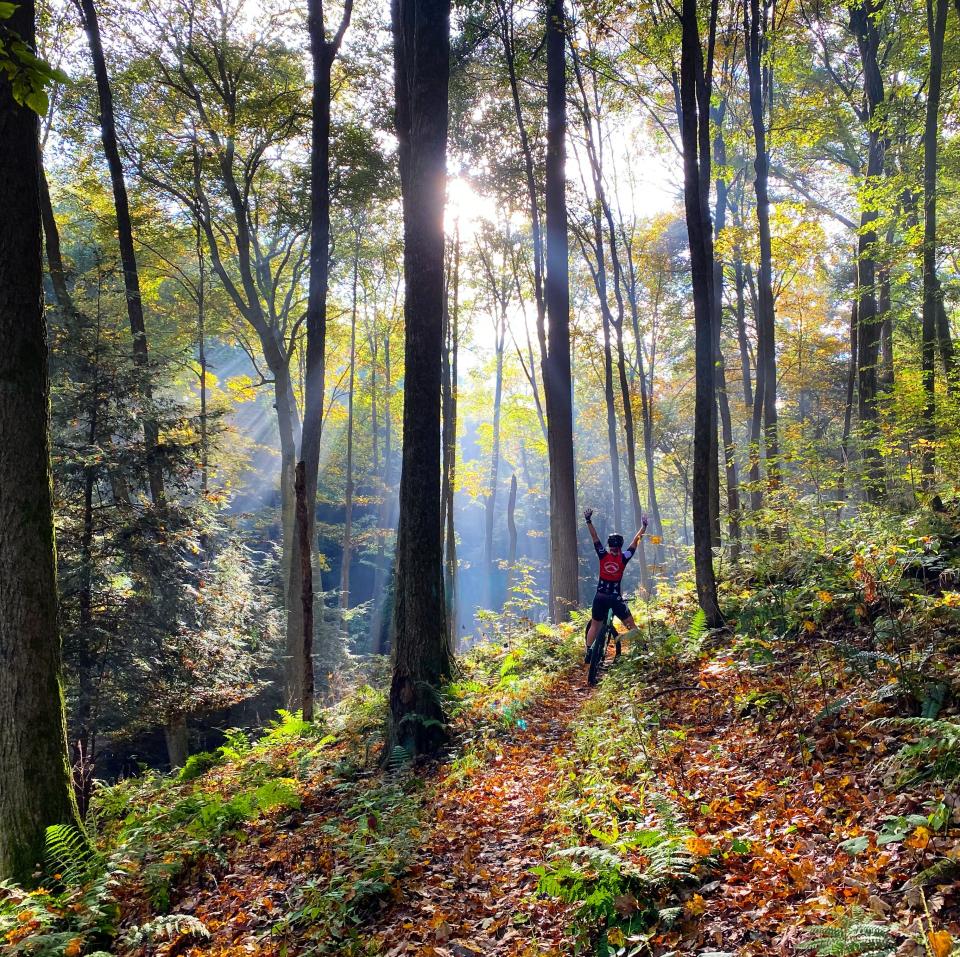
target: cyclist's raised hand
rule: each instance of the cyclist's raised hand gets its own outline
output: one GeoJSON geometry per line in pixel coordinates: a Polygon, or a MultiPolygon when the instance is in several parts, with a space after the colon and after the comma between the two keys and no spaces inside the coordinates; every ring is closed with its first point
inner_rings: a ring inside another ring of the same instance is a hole
{"type": "Polygon", "coordinates": [[[645,512],[642,516],[641,527],[641,531],[645,531],[648,528],[649,520],[648,516],[645,512]]]}
{"type": "Polygon", "coordinates": [[[593,512],[593,508],[588,508],[584,510],[584,517],[586,522],[589,523],[591,520],[593,512]]]}

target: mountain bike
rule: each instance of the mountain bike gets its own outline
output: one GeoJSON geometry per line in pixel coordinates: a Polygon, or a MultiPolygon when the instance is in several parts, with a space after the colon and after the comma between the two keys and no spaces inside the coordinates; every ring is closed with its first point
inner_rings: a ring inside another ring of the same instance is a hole
{"type": "MultiPolygon", "coordinates": [[[[611,641],[615,642],[616,653],[618,657],[621,653],[621,639],[613,624],[614,615],[612,609],[609,609],[605,623],[601,628],[589,650],[589,660],[588,681],[589,685],[596,685],[601,667],[606,658],[608,648],[611,641]]],[[[591,626],[588,620],[586,628],[591,626]]]]}

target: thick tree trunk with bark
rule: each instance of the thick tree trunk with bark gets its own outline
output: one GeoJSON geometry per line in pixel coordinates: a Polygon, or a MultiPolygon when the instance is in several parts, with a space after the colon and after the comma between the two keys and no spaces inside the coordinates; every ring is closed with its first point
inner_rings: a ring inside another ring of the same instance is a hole
{"type": "Polygon", "coordinates": [[[405,370],[403,448],[398,535],[395,612],[396,629],[390,697],[389,742],[411,753],[431,752],[447,739],[439,687],[451,672],[444,594],[441,504],[441,356],[443,348],[445,167],[448,119],[450,0],[392,0],[395,67],[396,119],[404,213],[405,317],[405,370]]]}
{"type": "Polygon", "coordinates": [[[551,613],[555,621],[564,621],[579,602],[571,366],[569,327],[569,277],[565,167],[566,108],[565,22],[563,0],[548,0],[546,12],[547,88],[547,138],[545,200],[546,224],[546,269],[545,300],[549,320],[547,352],[542,359],[548,429],[548,456],[550,465],[551,589],[551,613]]]}
{"type": "Polygon", "coordinates": [[[928,442],[922,460],[924,477],[929,483],[932,479],[935,466],[935,444],[936,437],[935,358],[938,335],[938,310],[942,309],[942,296],[937,275],[937,195],[939,115],[942,79],[944,45],[948,0],[926,0],[927,23],[930,54],[924,134],[924,231],[922,268],[923,290],[921,360],[924,401],[922,413],[925,436],[928,442]]]}
{"type": "MultiPolygon", "coordinates": [[[[0,484],[0,682],[0,872],[0,878],[28,879],[43,855],[45,827],[59,823],[79,825],[68,763],[61,671],[61,646],[58,623],[48,424],[49,399],[41,256],[40,174],[37,115],[14,102],[8,81],[0,74],[0,244],[0,484]]],[[[7,23],[31,47],[34,39],[34,3],[24,0],[7,23]]]]}
{"type": "Polygon", "coordinates": [[[699,30],[696,0],[683,0],[681,18],[681,65],[680,69],[681,129],[684,164],[684,200],[690,250],[695,320],[695,371],[694,452],[692,494],[694,545],[694,565],[698,598],[710,628],[722,624],[713,565],[711,513],[710,504],[711,455],[716,456],[715,408],[716,398],[715,373],[715,339],[713,329],[713,247],[709,205],[710,155],[709,104],[718,0],[712,2],[708,51],[705,65],[699,30]]]}
{"type": "MultiPolygon", "coordinates": [[[[882,322],[877,303],[877,278],[876,247],[878,240],[875,225],[878,214],[875,209],[865,205],[861,212],[858,245],[858,410],[862,436],[863,482],[865,496],[870,501],[878,501],[883,495],[883,465],[877,445],[878,433],[878,364],[882,322]]],[[[879,65],[880,28],[876,18],[884,0],[863,0],[849,9],[849,26],[858,44],[863,69],[868,135],[868,157],[865,186],[872,187],[883,174],[887,140],[882,114],[885,98],[884,85],[879,65]]]]}

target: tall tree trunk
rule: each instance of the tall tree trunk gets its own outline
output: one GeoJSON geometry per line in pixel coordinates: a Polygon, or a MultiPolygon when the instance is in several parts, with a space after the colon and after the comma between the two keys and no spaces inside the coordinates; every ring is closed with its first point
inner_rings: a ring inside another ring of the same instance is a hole
{"type": "MultiPolygon", "coordinates": [[[[731,561],[737,562],[740,551],[740,504],[736,457],[725,371],[725,362],[721,345],[724,272],[722,261],[715,258],[713,277],[713,301],[718,407],[721,425],[727,497],[728,522],[731,561]]],[[[725,226],[728,198],[728,186],[724,176],[718,176],[715,181],[716,211],[714,230],[715,241],[719,238],[725,226]]],[[[726,148],[722,125],[726,111],[726,98],[719,107],[712,111],[715,128],[714,151],[717,166],[722,169],[727,163],[726,148]]]]}
{"type": "Polygon", "coordinates": [[[498,324],[495,344],[496,362],[493,414],[491,460],[489,476],[489,493],[485,496],[484,511],[484,559],[489,583],[493,582],[493,537],[495,521],[495,509],[501,452],[501,424],[503,381],[503,366],[507,319],[503,303],[498,324]]]}
{"type": "Polygon", "coordinates": [[[950,329],[949,320],[943,300],[942,292],[938,288],[937,303],[937,335],[948,393],[956,387],[955,376],[955,360],[954,347],[950,329]]]}
{"type": "Polygon", "coordinates": [[[206,263],[203,249],[201,227],[196,223],[196,249],[198,268],[197,303],[198,317],[198,349],[200,404],[201,481],[201,489],[205,496],[208,490],[209,478],[209,448],[208,425],[208,385],[207,380],[208,366],[206,352],[206,263]]]}
{"type": "Polygon", "coordinates": [[[374,581],[375,609],[371,625],[372,646],[377,654],[387,654],[391,648],[392,618],[387,603],[388,579],[392,577],[392,561],[389,568],[386,556],[386,531],[392,520],[394,512],[392,505],[394,499],[392,471],[392,426],[391,403],[392,388],[390,354],[390,333],[388,328],[384,337],[384,443],[382,484],[383,494],[380,510],[377,540],[377,570],[374,581]]]}
{"type": "Polygon", "coordinates": [[[295,474],[296,522],[298,552],[297,559],[302,586],[300,596],[302,605],[303,623],[303,646],[301,652],[304,669],[301,686],[301,708],[303,721],[312,721],[314,716],[313,613],[313,589],[312,550],[310,546],[309,525],[309,498],[307,488],[305,462],[297,463],[295,474]]]}
{"type": "Polygon", "coordinates": [[[712,0],[706,65],[701,44],[696,0],[682,0],[680,88],[681,112],[681,133],[684,163],[684,200],[690,250],[695,322],[695,369],[696,373],[692,499],[694,535],[694,567],[699,603],[711,628],[722,624],[713,565],[710,504],[711,454],[716,455],[715,405],[716,401],[715,370],[715,340],[713,332],[713,247],[709,207],[710,155],[709,109],[718,0],[712,0]]]}
{"type": "MultiPolygon", "coordinates": [[[[49,450],[49,394],[41,255],[40,175],[37,115],[14,101],[9,81],[0,73],[0,251],[0,427],[0,662],[0,837],[0,878],[28,880],[43,855],[45,827],[59,823],[79,825],[68,763],[61,670],[61,646],[57,617],[57,596],[49,450]]],[[[17,6],[7,24],[27,45],[34,45],[34,3],[26,0],[17,6]]]]}
{"type": "Polygon", "coordinates": [[[390,743],[412,753],[432,752],[447,739],[439,687],[451,672],[444,592],[440,488],[441,380],[444,298],[444,217],[448,115],[450,0],[391,0],[395,63],[396,121],[404,215],[405,315],[405,370],[403,448],[398,531],[393,672],[390,694],[390,743]]]}
{"type": "Polygon", "coordinates": [[[566,98],[565,27],[563,0],[548,0],[546,11],[547,90],[547,136],[545,201],[546,223],[546,270],[545,299],[549,321],[547,353],[542,360],[548,426],[548,456],[550,465],[551,591],[551,610],[554,621],[564,621],[579,602],[571,366],[569,327],[569,271],[565,179],[566,98]]]}
{"type": "Polygon", "coordinates": [[[164,735],[170,769],[176,770],[184,767],[189,756],[189,743],[187,717],[183,712],[176,712],[168,717],[164,725],[164,735]]]}
{"type": "Polygon", "coordinates": [[[455,526],[456,455],[457,439],[457,391],[459,332],[458,326],[460,257],[461,252],[458,226],[455,232],[450,282],[447,289],[444,332],[442,413],[443,419],[443,462],[442,523],[445,539],[444,547],[445,591],[447,616],[451,650],[455,653],[457,645],[457,613],[456,600],[457,578],[457,560],[455,526]]]}
{"type": "MultiPolygon", "coordinates": [[[[93,0],[77,0],[88,40],[99,100],[101,138],[112,184],[128,317],[133,343],[133,360],[139,372],[138,390],[148,405],[152,404],[152,387],[149,365],[149,353],[128,197],[117,140],[112,93],[101,38],[97,13],[93,0]]],[[[149,407],[142,421],[147,455],[147,468],[151,499],[157,506],[163,503],[165,494],[162,462],[160,455],[159,424],[149,407]]]]}
{"type": "Polygon", "coordinates": [[[849,440],[851,432],[853,413],[854,399],[856,391],[858,362],[858,331],[859,327],[857,313],[858,309],[859,295],[855,284],[854,293],[851,308],[851,314],[849,330],[849,341],[850,355],[846,385],[844,419],[841,441],[842,468],[840,474],[838,486],[838,497],[841,502],[845,497],[845,490],[846,479],[850,471],[849,440]]]}
{"type": "MultiPolygon", "coordinates": [[[[863,486],[868,501],[878,501],[883,495],[883,465],[878,446],[877,370],[882,320],[878,317],[876,247],[878,239],[875,224],[878,214],[870,205],[864,204],[861,211],[858,250],[858,410],[863,442],[862,457],[865,465],[863,486]]],[[[879,64],[880,28],[876,18],[885,0],[863,0],[849,9],[850,29],[857,41],[863,69],[865,94],[867,105],[868,155],[865,188],[871,188],[883,174],[887,140],[882,114],[885,100],[884,86],[879,64]]]]}
{"type": "Polygon", "coordinates": [[[342,542],[340,596],[341,630],[346,631],[346,613],[350,606],[350,584],[354,486],[353,440],[354,436],[354,400],[356,356],[357,297],[360,248],[360,233],[358,228],[354,252],[351,309],[351,326],[349,368],[346,470],[345,507],[342,542]]]}
{"type": "Polygon", "coordinates": [[[45,171],[42,167],[42,154],[41,156],[40,197],[41,213],[49,273],[56,301],[69,322],[75,318],[77,311],[67,286],[66,273],[62,257],[60,238],[54,213],[45,171]]]}
{"type": "MultiPolygon", "coordinates": [[[[730,401],[727,391],[726,367],[720,342],[723,323],[723,263],[718,259],[714,259],[713,270],[713,311],[714,339],[716,351],[717,403],[723,440],[723,458],[727,491],[727,520],[730,538],[730,559],[735,562],[740,558],[740,485],[737,479],[737,451],[733,441],[733,423],[730,413],[730,401]]],[[[718,176],[716,182],[717,211],[714,226],[714,237],[718,239],[726,225],[727,209],[727,182],[722,176],[718,176]]],[[[714,139],[714,150],[718,167],[724,167],[727,162],[727,152],[723,134],[723,115],[726,111],[726,100],[721,110],[713,112],[716,129],[714,139]]]]}
{"type": "MultiPolygon", "coordinates": [[[[311,142],[310,163],[311,191],[310,195],[311,217],[309,256],[310,269],[306,323],[306,369],[301,446],[301,459],[304,469],[307,521],[306,527],[308,556],[313,554],[320,447],[325,390],[326,314],[329,278],[330,234],[330,185],[329,160],[331,109],[331,74],[333,64],[351,19],[353,0],[345,0],[342,19],[333,38],[327,39],[322,0],[308,0],[308,26],[312,63],[311,142]]],[[[304,655],[297,667],[287,668],[287,697],[307,699],[306,672],[312,669],[313,634],[306,635],[302,630],[307,627],[306,614],[297,621],[296,610],[298,602],[305,610],[304,597],[306,585],[301,564],[291,563],[289,571],[297,580],[290,579],[288,586],[288,654],[304,655]]],[[[294,523],[294,535],[300,535],[299,524],[294,523]]],[[[303,550],[297,540],[295,551],[303,550]]],[[[313,614],[311,597],[310,619],[313,614]]],[[[308,691],[312,701],[312,686],[308,691]]]]}
{"type": "Polygon", "coordinates": [[[745,283],[742,256],[739,246],[735,250],[734,272],[736,293],[736,314],[737,330],[741,367],[741,378],[743,387],[744,405],[749,409],[753,404],[753,393],[751,379],[751,370],[749,350],[746,331],[745,283]]]}
{"type": "Polygon", "coordinates": [[[924,231],[922,276],[923,290],[921,359],[924,402],[922,411],[924,431],[928,444],[922,457],[924,478],[928,482],[932,481],[935,465],[935,444],[936,438],[935,359],[937,339],[938,307],[942,309],[942,297],[937,276],[937,195],[939,113],[942,81],[944,45],[948,0],[926,0],[927,25],[930,53],[924,133],[924,231]]]}
{"type": "Polygon", "coordinates": [[[758,291],[757,333],[758,337],[757,363],[763,366],[763,382],[762,403],[767,482],[771,489],[779,485],[779,449],[776,398],[777,381],[776,360],[776,331],[772,271],[772,245],[769,212],[769,152],[767,144],[766,105],[769,100],[772,72],[768,62],[769,7],[765,0],[762,15],[759,0],[748,0],[744,5],[744,35],[748,73],[750,106],[755,148],[755,187],[760,260],[758,291]]]}

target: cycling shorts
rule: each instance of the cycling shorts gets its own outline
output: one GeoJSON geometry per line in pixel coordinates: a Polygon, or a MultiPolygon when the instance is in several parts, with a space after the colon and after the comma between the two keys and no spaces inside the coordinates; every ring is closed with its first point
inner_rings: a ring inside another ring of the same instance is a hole
{"type": "Polygon", "coordinates": [[[632,616],[628,607],[620,595],[612,595],[602,594],[598,592],[595,596],[592,605],[592,619],[604,622],[611,607],[615,616],[623,623],[632,616]]]}

